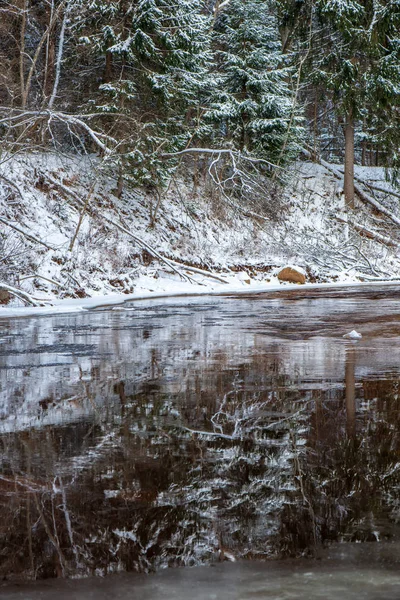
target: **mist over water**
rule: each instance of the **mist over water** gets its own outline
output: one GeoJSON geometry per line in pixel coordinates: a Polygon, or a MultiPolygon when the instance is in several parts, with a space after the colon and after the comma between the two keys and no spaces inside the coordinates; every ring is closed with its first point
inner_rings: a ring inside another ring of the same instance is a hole
{"type": "Polygon", "coordinates": [[[117,310],[95,311],[71,315],[0,321],[0,574],[6,584],[0,590],[2,597],[45,598],[47,593],[68,594],[72,588],[77,598],[128,598],[128,587],[143,598],[182,597],[189,585],[192,599],[209,598],[391,598],[399,598],[400,438],[399,394],[400,372],[400,290],[375,288],[340,291],[309,292],[201,299],[173,299],[127,304],[117,310]],[[94,578],[81,582],[65,582],[64,578],[113,575],[111,580],[94,578]],[[342,337],[354,328],[363,335],[356,343],[342,337]],[[48,580],[25,587],[9,587],[35,578],[48,580]],[[196,569],[162,570],[179,565],[196,569]],[[150,577],[138,575],[155,571],[160,572],[150,577]]]}

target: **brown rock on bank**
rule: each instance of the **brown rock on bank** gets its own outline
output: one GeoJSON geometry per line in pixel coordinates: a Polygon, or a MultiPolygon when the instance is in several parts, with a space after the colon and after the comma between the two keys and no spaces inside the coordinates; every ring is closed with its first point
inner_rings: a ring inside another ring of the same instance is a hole
{"type": "Polygon", "coordinates": [[[304,274],[291,267],[285,267],[279,272],[277,276],[280,281],[284,281],[292,283],[304,284],[306,282],[306,278],[304,274]]]}
{"type": "Polygon", "coordinates": [[[6,290],[0,290],[0,304],[7,304],[10,302],[11,298],[11,297],[10,293],[6,290]]]}

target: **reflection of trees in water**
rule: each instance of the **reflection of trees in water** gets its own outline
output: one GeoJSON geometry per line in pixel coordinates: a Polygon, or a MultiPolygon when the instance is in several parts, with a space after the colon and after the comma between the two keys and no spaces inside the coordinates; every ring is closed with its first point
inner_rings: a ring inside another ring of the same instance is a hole
{"type": "Polygon", "coordinates": [[[311,430],[306,450],[299,460],[300,468],[296,476],[304,490],[303,501],[285,505],[281,518],[280,542],[285,553],[315,552],[316,545],[331,541],[348,541],[355,542],[389,540],[399,536],[397,524],[400,516],[400,442],[399,379],[385,379],[377,381],[364,381],[361,388],[354,385],[354,355],[350,354],[346,367],[346,393],[325,403],[322,393],[315,398],[315,406],[311,419],[311,430]],[[357,414],[354,407],[357,403],[357,414]]]}
{"type": "Polygon", "coordinates": [[[164,565],[192,564],[217,559],[224,547],[237,556],[266,556],[314,551],[317,544],[332,539],[372,539],[374,530],[387,535],[379,520],[398,517],[400,505],[396,496],[399,420],[397,405],[398,381],[363,382],[352,399],[354,360],[349,352],[346,374],[347,394],[338,386],[326,392],[311,383],[301,386],[283,370],[278,352],[256,352],[248,362],[233,364],[228,353],[218,352],[197,355],[189,369],[185,363],[174,371],[165,368],[161,354],[153,353],[148,378],[104,381],[98,374],[92,380],[82,378],[81,391],[93,407],[93,418],[66,426],[58,425],[2,435],[2,474],[0,481],[1,527],[0,574],[12,573],[40,577],[111,572],[119,570],[149,570],[164,565]],[[356,421],[353,413],[357,401],[356,421]]]}

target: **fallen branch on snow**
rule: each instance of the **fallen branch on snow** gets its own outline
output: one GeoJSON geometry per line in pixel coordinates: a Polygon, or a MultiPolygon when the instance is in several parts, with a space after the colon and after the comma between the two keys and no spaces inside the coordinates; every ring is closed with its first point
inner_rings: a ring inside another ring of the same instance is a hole
{"type": "Polygon", "coordinates": [[[182,278],[191,283],[197,283],[192,279],[183,273],[177,268],[174,265],[170,260],[162,256],[162,255],[143,240],[134,234],[129,231],[129,230],[112,219],[102,214],[103,219],[136,241],[136,243],[146,250],[149,254],[158,259],[169,267],[182,278]]]}
{"type": "MultiPolygon", "coordinates": [[[[127,228],[106,216],[102,214],[99,216],[135,240],[139,245],[145,249],[155,258],[156,258],[168,266],[181,277],[192,283],[198,283],[193,280],[181,272],[178,268],[182,268],[188,271],[202,275],[209,278],[214,279],[222,283],[227,284],[228,282],[222,278],[207,271],[194,267],[188,266],[172,259],[168,259],[163,256],[146,242],[134,234],[131,233],[127,228]]],[[[60,187],[65,193],[73,198],[81,206],[85,205],[83,200],[74,192],[55,179],[47,175],[46,175],[49,181],[55,185],[60,187]]]]}
{"type": "Polygon", "coordinates": [[[13,224],[9,221],[5,219],[2,217],[0,217],[0,222],[15,230],[21,234],[29,240],[35,243],[41,244],[49,250],[54,250],[56,249],[52,247],[38,238],[27,232],[18,226],[13,224]]]}
{"type": "Polygon", "coordinates": [[[369,239],[373,239],[383,244],[393,247],[399,247],[390,237],[384,236],[365,227],[356,223],[348,221],[340,217],[335,217],[336,220],[342,223],[350,225],[352,227],[357,231],[369,239]]]}
{"type": "Polygon", "coordinates": [[[34,279],[38,278],[48,282],[59,287],[65,287],[60,283],[58,282],[53,279],[47,278],[47,277],[35,274],[31,275],[29,275],[21,277],[20,276],[20,281],[23,281],[29,279],[34,279]]]}
{"type": "MultiPolygon", "coordinates": [[[[383,214],[387,217],[394,223],[400,226],[400,219],[380,203],[365,192],[364,193],[358,185],[354,185],[354,190],[357,195],[363,202],[372,206],[379,212],[383,214]]],[[[329,171],[337,178],[341,180],[343,176],[339,168],[333,167],[323,159],[319,159],[319,163],[325,168],[329,171]]]]}
{"type": "MultiPolygon", "coordinates": [[[[400,198],[400,193],[396,192],[396,191],[385,188],[375,184],[373,184],[367,181],[361,177],[355,174],[354,179],[363,185],[371,189],[376,191],[386,193],[387,195],[396,196],[394,197],[400,198]]],[[[344,172],[343,168],[338,168],[338,171],[343,174],[344,172]]]]}
{"type": "Polygon", "coordinates": [[[228,282],[224,279],[219,276],[216,275],[207,271],[194,267],[183,264],[171,259],[168,259],[168,261],[174,264],[183,268],[188,271],[202,275],[216,280],[222,283],[227,284],[228,282]]]}
{"type": "Polygon", "coordinates": [[[20,196],[22,200],[23,196],[23,195],[18,185],[13,182],[5,176],[2,174],[0,174],[0,178],[4,180],[9,186],[14,188],[18,193],[20,196]]]}
{"type": "Polygon", "coordinates": [[[6,291],[20,299],[33,306],[40,306],[29,294],[21,290],[8,285],[4,283],[0,282],[0,291],[6,291]]]}

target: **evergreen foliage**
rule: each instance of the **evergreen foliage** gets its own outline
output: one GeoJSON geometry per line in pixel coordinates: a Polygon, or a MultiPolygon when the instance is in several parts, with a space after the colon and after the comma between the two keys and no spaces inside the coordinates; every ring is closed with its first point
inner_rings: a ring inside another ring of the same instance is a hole
{"type": "Polygon", "coordinates": [[[230,140],[234,146],[273,161],[278,158],[285,143],[287,157],[293,156],[296,150],[296,142],[301,132],[301,118],[293,101],[293,93],[290,87],[292,72],[282,51],[279,35],[276,5],[271,0],[233,0],[217,21],[214,34],[219,76],[219,92],[210,115],[220,126],[221,137],[230,140]]]}
{"type": "Polygon", "coordinates": [[[119,172],[136,183],[160,184],[168,179],[178,163],[167,156],[192,146],[233,150],[279,164],[296,156],[304,135],[302,109],[309,118],[315,134],[333,138],[338,158],[343,139],[340,129],[350,114],[356,126],[357,149],[374,148],[388,167],[399,164],[400,66],[400,4],[398,0],[367,0],[362,3],[355,0],[227,0],[220,2],[200,0],[70,0],[65,3],[58,0],[47,4],[24,0],[23,7],[12,2],[4,4],[0,26],[0,93],[2,110],[32,110],[39,116],[29,115],[29,126],[16,128],[16,121],[2,122],[2,137],[19,150],[22,144],[49,144],[75,151],[100,151],[90,133],[73,122],[62,123],[62,117],[49,120],[42,110],[58,110],[70,115],[90,116],[90,123],[111,152],[108,160],[119,165],[119,172]],[[319,114],[324,115],[324,121],[319,128],[319,114]]]}
{"type": "Polygon", "coordinates": [[[400,12],[390,11],[390,18],[387,18],[390,2],[385,3],[372,0],[360,4],[351,0],[320,0],[316,4],[316,18],[324,34],[322,41],[325,45],[324,51],[314,58],[314,77],[332,91],[338,107],[347,112],[352,109],[355,117],[359,117],[363,109],[371,109],[368,111],[384,111],[396,99],[400,77],[398,57],[399,49],[399,41],[394,39],[400,28],[400,12]]]}
{"type": "MultiPolygon", "coordinates": [[[[368,0],[362,3],[352,0],[318,0],[314,3],[307,0],[301,3],[282,0],[280,4],[281,26],[288,29],[297,49],[304,52],[309,47],[308,59],[304,72],[303,82],[308,89],[319,90],[319,99],[327,108],[333,102],[335,116],[341,123],[350,115],[361,132],[358,138],[363,144],[372,143],[387,155],[399,144],[400,41],[398,34],[400,30],[400,3],[389,0],[368,0]]],[[[306,101],[312,97],[308,90],[304,96],[306,101]]]]}
{"type": "Polygon", "coordinates": [[[100,4],[104,9],[96,12],[103,15],[106,23],[95,36],[94,52],[103,56],[106,64],[104,80],[99,87],[96,109],[111,114],[125,115],[128,120],[122,119],[124,132],[129,131],[130,136],[125,138],[121,146],[125,164],[129,164],[129,175],[137,182],[160,183],[169,173],[174,164],[159,158],[160,148],[164,154],[181,150],[200,132],[196,130],[202,101],[207,85],[211,57],[209,49],[209,20],[202,14],[199,0],[184,0],[177,3],[173,0],[140,0],[136,2],[105,4],[103,0],[95,0],[96,5],[100,4]]]}

